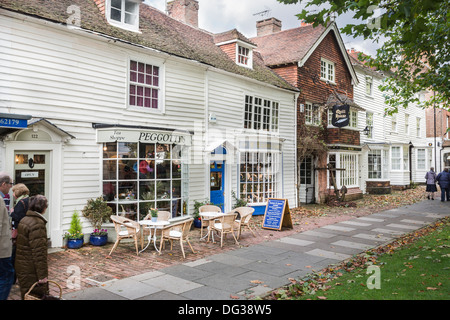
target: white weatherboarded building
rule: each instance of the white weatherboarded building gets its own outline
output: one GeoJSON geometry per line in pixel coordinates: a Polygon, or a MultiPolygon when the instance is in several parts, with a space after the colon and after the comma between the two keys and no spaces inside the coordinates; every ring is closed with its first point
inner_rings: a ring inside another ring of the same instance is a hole
{"type": "Polygon", "coordinates": [[[362,154],[360,175],[361,185],[365,192],[374,193],[381,193],[390,192],[391,188],[403,189],[409,187],[411,182],[418,183],[423,183],[425,174],[430,168],[432,159],[431,148],[426,140],[426,118],[424,109],[412,104],[406,108],[399,108],[397,113],[391,116],[385,114],[386,105],[384,96],[378,87],[382,85],[385,75],[364,66],[357,58],[357,52],[349,51],[350,56],[359,80],[359,85],[354,88],[354,101],[365,108],[367,112],[359,112],[360,131],[367,129],[361,136],[362,154]]]}
{"type": "MultiPolygon", "coordinates": [[[[145,4],[133,6],[137,1],[122,0],[132,7],[131,13],[136,19],[125,17],[129,12],[118,15],[109,0],[43,1],[2,1],[0,7],[0,117],[8,123],[1,129],[0,168],[12,174],[15,183],[25,182],[33,194],[44,194],[49,198],[48,221],[48,234],[53,247],[63,246],[63,233],[68,230],[72,212],[81,211],[88,199],[103,196],[116,214],[122,214],[137,220],[142,219],[151,207],[171,211],[173,220],[182,219],[192,214],[194,201],[213,200],[229,212],[233,205],[232,191],[248,200],[253,205],[263,205],[270,197],[287,199],[295,208],[295,140],[296,124],[295,103],[298,91],[266,68],[258,55],[253,53],[254,45],[238,33],[226,40],[226,47],[235,46],[235,59],[231,58],[213,35],[201,30],[188,20],[181,22],[145,4]]],[[[91,232],[89,224],[84,221],[85,233],[91,232]]]]}

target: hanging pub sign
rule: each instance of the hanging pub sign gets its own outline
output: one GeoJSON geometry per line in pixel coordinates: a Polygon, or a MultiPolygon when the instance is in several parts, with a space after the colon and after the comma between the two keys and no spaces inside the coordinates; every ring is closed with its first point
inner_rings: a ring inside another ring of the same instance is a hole
{"type": "Polygon", "coordinates": [[[350,109],[348,104],[343,104],[345,105],[334,105],[332,109],[332,125],[336,127],[341,128],[349,125],[350,117],[350,109]]]}

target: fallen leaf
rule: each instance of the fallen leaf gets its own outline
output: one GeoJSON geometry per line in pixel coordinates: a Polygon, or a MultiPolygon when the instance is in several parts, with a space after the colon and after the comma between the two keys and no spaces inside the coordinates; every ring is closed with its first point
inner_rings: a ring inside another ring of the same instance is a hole
{"type": "Polygon", "coordinates": [[[232,299],[235,299],[236,300],[240,298],[238,296],[230,295],[231,300],[232,299]]]}
{"type": "Polygon", "coordinates": [[[265,282],[258,280],[257,280],[251,280],[250,282],[254,284],[261,284],[265,282]]]}
{"type": "Polygon", "coordinates": [[[318,296],[317,298],[321,300],[325,300],[328,298],[324,296],[318,296]]]}
{"type": "Polygon", "coordinates": [[[427,287],[427,290],[437,290],[437,288],[429,287],[427,287]]]}

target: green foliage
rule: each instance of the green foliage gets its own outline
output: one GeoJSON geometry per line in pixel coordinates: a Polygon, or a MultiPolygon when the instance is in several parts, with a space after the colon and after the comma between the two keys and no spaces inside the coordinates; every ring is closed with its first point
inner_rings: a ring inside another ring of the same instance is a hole
{"type": "Polygon", "coordinates": [[[72,240],[81,239],[85,236],[82,232],[82,226],[78,211],[76,209],[72,215],[72,217],[69,230],[64,234],[64,238],[67,239],[72,240]]]}
{"type": "Polygon", "coordinates": [[[232,208],[234,209],[239,207],[243,207],[247,206],[248,203],[249,202],[244,199],[239,198],[239,199],[237,198],[236,194],[233,189],[232,192],[232,196],[235,203],[234,204],[232,208]]]}
{"type": "Polygon", "coordinates": [[[193,216],[195,219],[199,218],[199,208],[204,205],[212,205],[214,204],[207,199],[203,200],[205,201],[200,201],[194,200],[194,211],[193,216]]]}
{"type": "Polygon", "coordinates": [[[112,210],[103,199],[102,197],[99,197],[95,199],[88,199],[86,206],[82,209],[83,216],[89,220],[91,224],[94,229],[101,229],[102,223],[109,221],[109,217],[112,215],[112,210]]]}
{"type": "MultiPolygon", "coordinates": [[[[446,0],[413,0],[405,1],[395,0],[391,1],[377,0],[308,0],[303,2],[307,4],[298,17],[315,26],[319,25],[326,25],[332,21],[333,17],[351,13],[358,23],[353,24],[349,23],[341,29],[341,33],[356,37],[360,36],[382,44],[375,57],[370,58],[365,57],[368,66],[375,68],[389,76],[380,88],[385,94],[386,102],[389,107],[388,114],[396,113],[399,107],[405,107],[410,103],[418,103],[424,107],[441,103],[449,110],[450,94],[450,48],[448,44],[450,31],[450,2],[446,0]],[[418,101],[417,93],[430,89],[436,93],[430,100],[423,102],[418,101]]],[[[282,3],[291,4],[302,2],[301,0],[277,0],[282,3]]]]}

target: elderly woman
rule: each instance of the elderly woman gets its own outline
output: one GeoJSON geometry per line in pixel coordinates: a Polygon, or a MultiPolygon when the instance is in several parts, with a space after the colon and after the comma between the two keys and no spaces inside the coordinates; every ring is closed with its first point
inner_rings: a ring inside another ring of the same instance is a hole
{"type": "Polygon", "coordinates": [[[42,285],[34,287],[32,294],[35,296],[40,297],[48,292],[47,278],[48,276],[47,251],[48,250],[46,226],[47,221],[43,215],[48,207],[48,200],[42,195],[37,195],[30,198],[29,203],[29,208],[26,214],[19,223],[18,231],[15,267],[17,276],[19,283],[22,299],[36,281],[42,285]]]}
{"type": "Polygon", "coordinates": [[[425,176],[426,182],[426,192],[428,193],[427,198],[429,200],[431,195],[431,199],[434,200],[434,193],[437,192],[436,182],[436,178],[437,176],[435,172],[433,167],[431,167],[429,172],[427,172],[425,176]]]}

